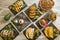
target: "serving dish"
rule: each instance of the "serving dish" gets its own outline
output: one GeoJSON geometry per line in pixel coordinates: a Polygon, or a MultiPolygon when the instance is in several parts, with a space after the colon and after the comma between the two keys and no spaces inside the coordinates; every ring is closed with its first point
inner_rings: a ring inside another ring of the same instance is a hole
{"type": "Polygon", "coordinates": [[[34,22],[35,21],[43,14],[41,11],[39,11],[35,3],[29,7],[25,12],[30,19],[34,22]]]}
{"type": "Polygon", "coordinates": [[[12,22],[20,32],[27,26],[31,23],[30,21],[22,11],[20,14],[15,17],[12,21],[12,22]]]}
{"type": "Polygon", "coordinates": [[[16,36],[20,35],[19,34],[15,28],[13,27],[11,23],[8,24],[3,28],[0,30],[0,35],[3,39],[4,40],[13,40],[16,36]]]}
{"type": "Polygon", "coordinates": [[[40,29],[44,28],[49,25],[49,23],[52,21],[48,18],[47,17],[47,13],[46,15],[39,19],[36,23],[36,24],[40,29]]]}
{"type": "Polygon", "coordinates": [[[60,36],[60,32],[56,27],[56,25],[55,27],[52,23],[47,26],[47,27],[42,30],[42,31],[46,37],[50,40],[54,40],[59,34],[60,36]]]}
{"type": "Polygon", "coordinates": [[[27,6],[23,0],[17,0],[17,1],[8,7],[12,12],[14,15],[21,11],[23,9],[27,6]]]}
{"type": "Polygon", "coordinates": [[[50,10],[47,15],[47,18],[51,20],[52,20],[52,22],[56,20],[56,13],[54,11],[50,10]]]}
{"type": "Polygon", "coordinates": [[[40,0],[38,5],[40,10],[42,11],[46,11],[44,12],[51,10],[53,7],[55,3],[54,0],[40,0]]]}
{"type": "Polygon", "coordinates": [[[42,35],[41,34],[38,28],[36,28],[33,24],[31,25],[26,29],[25,29],[23,33],[26,37],[28,40],[35,40],[40,36],[38,35],[42,35]]]}

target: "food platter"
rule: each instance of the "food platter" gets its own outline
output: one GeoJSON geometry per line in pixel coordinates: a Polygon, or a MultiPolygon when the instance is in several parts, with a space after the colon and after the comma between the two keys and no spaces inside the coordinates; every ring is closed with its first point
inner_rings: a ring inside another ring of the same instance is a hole
{"type": "MultiPolygon", "coordinates": [[[[60,31],[54,26],[54,24],[53,24],[52,23],[48,25],[49,26],[43,29],[42,31],[46,37],[50,40],[54,40],[57,36],[55,36],[56,35],[55,32],[60,31]],[[48,29],[50,29],[50,31],[49,32],[52,33],[53,32],[53,34],[50,35],[50,37],[46,34],[47,32],[45,33],[45,31],[47,31],[48,29]],[[53,37],[52,35],[54,35],[53,37]],[[51,30],[53,30],[51,31],[51,30]],[[50,28],[49,28],[50,27],[50,28]],[[57,30],[57,31],[56,30],[57,30]]],[[[59,33],[58,34],[59,35],[59,33]]]]}
{"type": "Polygon", "coordinates": [[[0,37],[4,40],[41,40],[39,39],[44,40],[60,40],[56,38],[60,35],[60,31],[59,27],[60,29],[59,24],[60,26],[58,19],[59,21],[60,15],[59,17],[60,14],[59,13],[60,11],[55,9],[54,7],[56,7],[53,5],[57,5],[55,4],[56,0],[55,2],[54,0],[54,4],[51,0],[52,4],[49,2],[50,1],[46,1],[50,3],[49,5],[51,5],[52,7],[49,8],[49,6],[46,6],[47,5],[49,4],[46,4],[45,7],[45,8],[43,7],[44,5],[40,5],[44,3],[40,3],[39,4],[40,0],[32,0],[34,1],[28,0],[30,1],[24,0],[16,0],[14,3],[5,8],[2,8],[1,6],[0,17],[0,27],[1,25],[0,32],[0,37]],[[11,35],[13,36],[9,36],[9,34],[11,35]],[[4,34],[5,33],[7,34],[4,34]]]}
{"type": "Polygon", "coordinates": [[[3,38],[3,40],[13,40],[19,34],[15,28],[12,26],[12,24],[10,23],[4,27],[2,30],[0,30],[2,39],[3,38]],[[4,30],[6,34],[8,34],[8,35],[4,35],[4,30]],[[10,36],[8,36],[10,34],[10,36]],[[7,32],[6,31],[7,31],[7,32]],[[10,32],[10,33],[9,33],[10,32]],[[8,37],[7,36],[8,36],[8,37]]]}

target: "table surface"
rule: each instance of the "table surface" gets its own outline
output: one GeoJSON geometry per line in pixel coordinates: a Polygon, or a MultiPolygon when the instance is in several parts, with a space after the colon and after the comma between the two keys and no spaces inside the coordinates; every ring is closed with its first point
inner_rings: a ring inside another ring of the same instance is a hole
{"type": "MultiPolygon", "coordinates": [[[[53,23],[60,31],[60,7],[59,3],[60,5],[60,0],[54,0],[55,2],[55,4],[52,10],[55,12],[56,12],[57,18],[53,23]]],[[[1,13],[1,10],[8,10],[8,8],[7,7],[15,2],[17,0],[0,0],[0,10],[1,8],[0,13],[1,13]]],[[[34,3],[38,4],[39,0],[24,0],[28,6],[32,5],[34,3]]],[[[27,40],[25,36],[21,33],[13,40],[27,40]],[[22,37],[21,38],[21,36],[22,36],[22,37]]],[[[36,40],[48,40],[44,35],[40,35],[42,36],[38,36],[40,37],[36,40]]],[[[5,24],[1,25],[0,24],[0,29],[2,29],[5,25],[5,24]]],[[[56,40],[60,40],[60,35],[55,39],[56,40]]],[[[0,38],[0,40],[2,40],[2,38],[0,38]]],[[[6,25],[7,23],[8,23],[7,21],[6,25]]],[[[0,16],[1,18],[1,15],[0,16]]]]}

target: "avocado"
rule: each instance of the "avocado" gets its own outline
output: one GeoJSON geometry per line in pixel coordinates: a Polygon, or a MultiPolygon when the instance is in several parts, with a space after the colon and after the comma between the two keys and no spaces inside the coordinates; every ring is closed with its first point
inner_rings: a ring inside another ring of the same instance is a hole
{"type": "Polygon", "coordinates": [[[10,13],[4,16],[4,20],[8,21],[10,19],[11,15],[10,13]]]}
{"type": "Polygon", "coordinates": [[[18,19],[14,18],[16,19],[13,19],[13,22],[17,24],[18,23],[18,19]]]}
{"type": "Polygon", "coordinates": [[[43,24],[47,23],[46,22],[43,18],[41,22],[43,23],[41,24],[43,24]]]}

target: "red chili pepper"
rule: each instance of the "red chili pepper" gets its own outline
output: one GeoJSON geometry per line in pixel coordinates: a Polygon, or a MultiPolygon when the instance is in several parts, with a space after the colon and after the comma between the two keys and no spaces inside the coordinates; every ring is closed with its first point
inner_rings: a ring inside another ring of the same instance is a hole
{"type": "Polygon", "coordinates": [[[60,30],[57,29],[54,31],[58,32],[60,30]]]}

